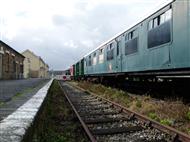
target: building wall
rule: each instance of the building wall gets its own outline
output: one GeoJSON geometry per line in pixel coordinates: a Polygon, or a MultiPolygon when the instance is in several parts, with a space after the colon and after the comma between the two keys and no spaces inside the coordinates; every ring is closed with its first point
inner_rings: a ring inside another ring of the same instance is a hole
{"type": "Polygon", "coordinates": [[[39,69],[39,61],[38,57],[31,52],[27,50],[21,54],[25,56],[24,65],[24,78],[31,78],[29,77],[33,78],[37,78],[39,77],[38,73],[39,69]]]}
{"type": "Polygon", "coordinates": [[[0,69],[1,67],[0,72],[1,72],[0,75],[0,79],[19,79],[23,78],[23,65],[24,57],[20,54],[11,48],[7,45],[1,42],[0,43],[0,69]]]}
{"type": "Polygon", "coordinates": [[[28,50],[27,50],[22,53],[25,57],[26,57],[24,61],[24,78],[47,78],[48,76],[47,77],[47,73],[49,69],[50,68],[46,69],[45,67],[46,65],[44,61],[38,56],[37,56],[32,52],[28,50]]]}
{"type": "Polygon", "coordinates": [[[2,54],[0,52],[0,80],[2,77],[2,54]]]}
{"type": "Polygon", "coordinates": [[[49,67],[46,63],[45,68],[45,75],[48,79],[50,77],[49,72],[49,67]]]}

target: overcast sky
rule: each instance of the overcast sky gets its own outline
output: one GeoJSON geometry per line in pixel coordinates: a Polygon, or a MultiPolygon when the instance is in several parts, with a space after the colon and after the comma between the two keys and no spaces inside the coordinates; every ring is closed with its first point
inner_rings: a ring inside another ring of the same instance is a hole
{"type": "Polygon", "coordinates": [[[131,25],[135,23],[153,10],[157,8],[167,0],[0,0],[0,19],[1,17],[0,25],[1,39],[19,52],[29,49],[39,56],[41,56],[50,67],[50,69],[58,70],[62,70],[67,68],[74,63],[84,55],[95,48],[102,43],[112,37],[116,34],[126,29],[131,25]]]}

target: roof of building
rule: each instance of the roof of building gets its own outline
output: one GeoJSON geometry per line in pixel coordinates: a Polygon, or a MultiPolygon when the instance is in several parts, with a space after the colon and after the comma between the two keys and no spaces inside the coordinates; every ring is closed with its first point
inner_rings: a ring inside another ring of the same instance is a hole
{"type": "Polygon", "coordinates": [[[20,53],[11,47],[7,44],[1,40],[0,39],[0,44],[1,44],[7,47],[16,53],[23,58],[25,58],[25,56],[24,56],[20,53]]]}
{"type": "Polygon", "coordinates": [[[45,65],[49,67],[48,64],[45,63],[43,59],[39,56],[38,56],[33,52],[28,49],[22,52],[23,55],[24,53],[28,52],[43,62],[44,64],[45,65]]]}
{"type": "Polygon", "coordinates": [[[39,58],[39,56],[38,56],[28,49],[22,52],[22,54],[23,54],[27,52],[31,54],[37,58],[39,58]]]}

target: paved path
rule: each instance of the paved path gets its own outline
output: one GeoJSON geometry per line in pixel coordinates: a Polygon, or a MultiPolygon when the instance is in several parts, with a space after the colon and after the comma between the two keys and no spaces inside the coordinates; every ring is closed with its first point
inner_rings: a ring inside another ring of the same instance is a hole
{"type": "Polygon", "coordinates": [[[5,102],[10,101],[13,96],[27,89],[29,89],[33,88],[37,86],[45,80],[46,79],[27,79],[23,80],[1,80],[0,83],[0,100],[1,102],[5,102]]]}
{"type": "Polygon", "coordinates": [[[31,137],[30,132],[32,131],[28,131],[33,125],[35,123],[35,119],[39,110],[40,109],[45,98],[48,92],[48,90],[52,82],[52,80],[51,80],[34,95],[25,103],[21,106],[14,112],[0,122],[0,142],[19,142],[23,141],[23,138],[25,138],[25,141],[30,141],[31,137]]]}
{"type": "Polygon", "coordinates": [[[4,81],[0,81],[0,121],[6,117],[13,112],[22,105],[28,100],[41,88],[50,80],[44,79],[29,79],[27,80],[22,80],[4,81]],[[2,93],[3,92],[5,93],[2,93]]]}

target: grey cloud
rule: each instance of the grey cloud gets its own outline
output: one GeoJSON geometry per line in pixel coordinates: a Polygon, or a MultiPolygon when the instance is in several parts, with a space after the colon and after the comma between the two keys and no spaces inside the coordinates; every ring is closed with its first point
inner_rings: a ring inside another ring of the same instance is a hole
{"type": "Polygon", "coordinates": [[[30,49],[40,56],[49,64],[51,69],[65,69],[74,63],[86,54],[103,42],[111,37],[127,28],[131,24],[133,23],[143,15],[143,11],[146,11],[148,6],[146,4],[148,3],[140,3],[137,7],[129,5],[120,5],[106,4],[98,5],[90,10],[86,10],[87,3],[79,3],[76,5],[76,9],[83,12],[83,14],[77,14],[72,17],[64,17],[60,12],[60,15],[54,15],[52,18],[51,16],[54,27],[53,29],[45,29],[41,28],[33,30],[29,29],[24,29],[15,37],[10,41],[7,38],[7,42],[14,48],[19,51],[22,51],[26,49],[30,49]],[[75,47],[68,42],[72,41],[75,47]]]}

